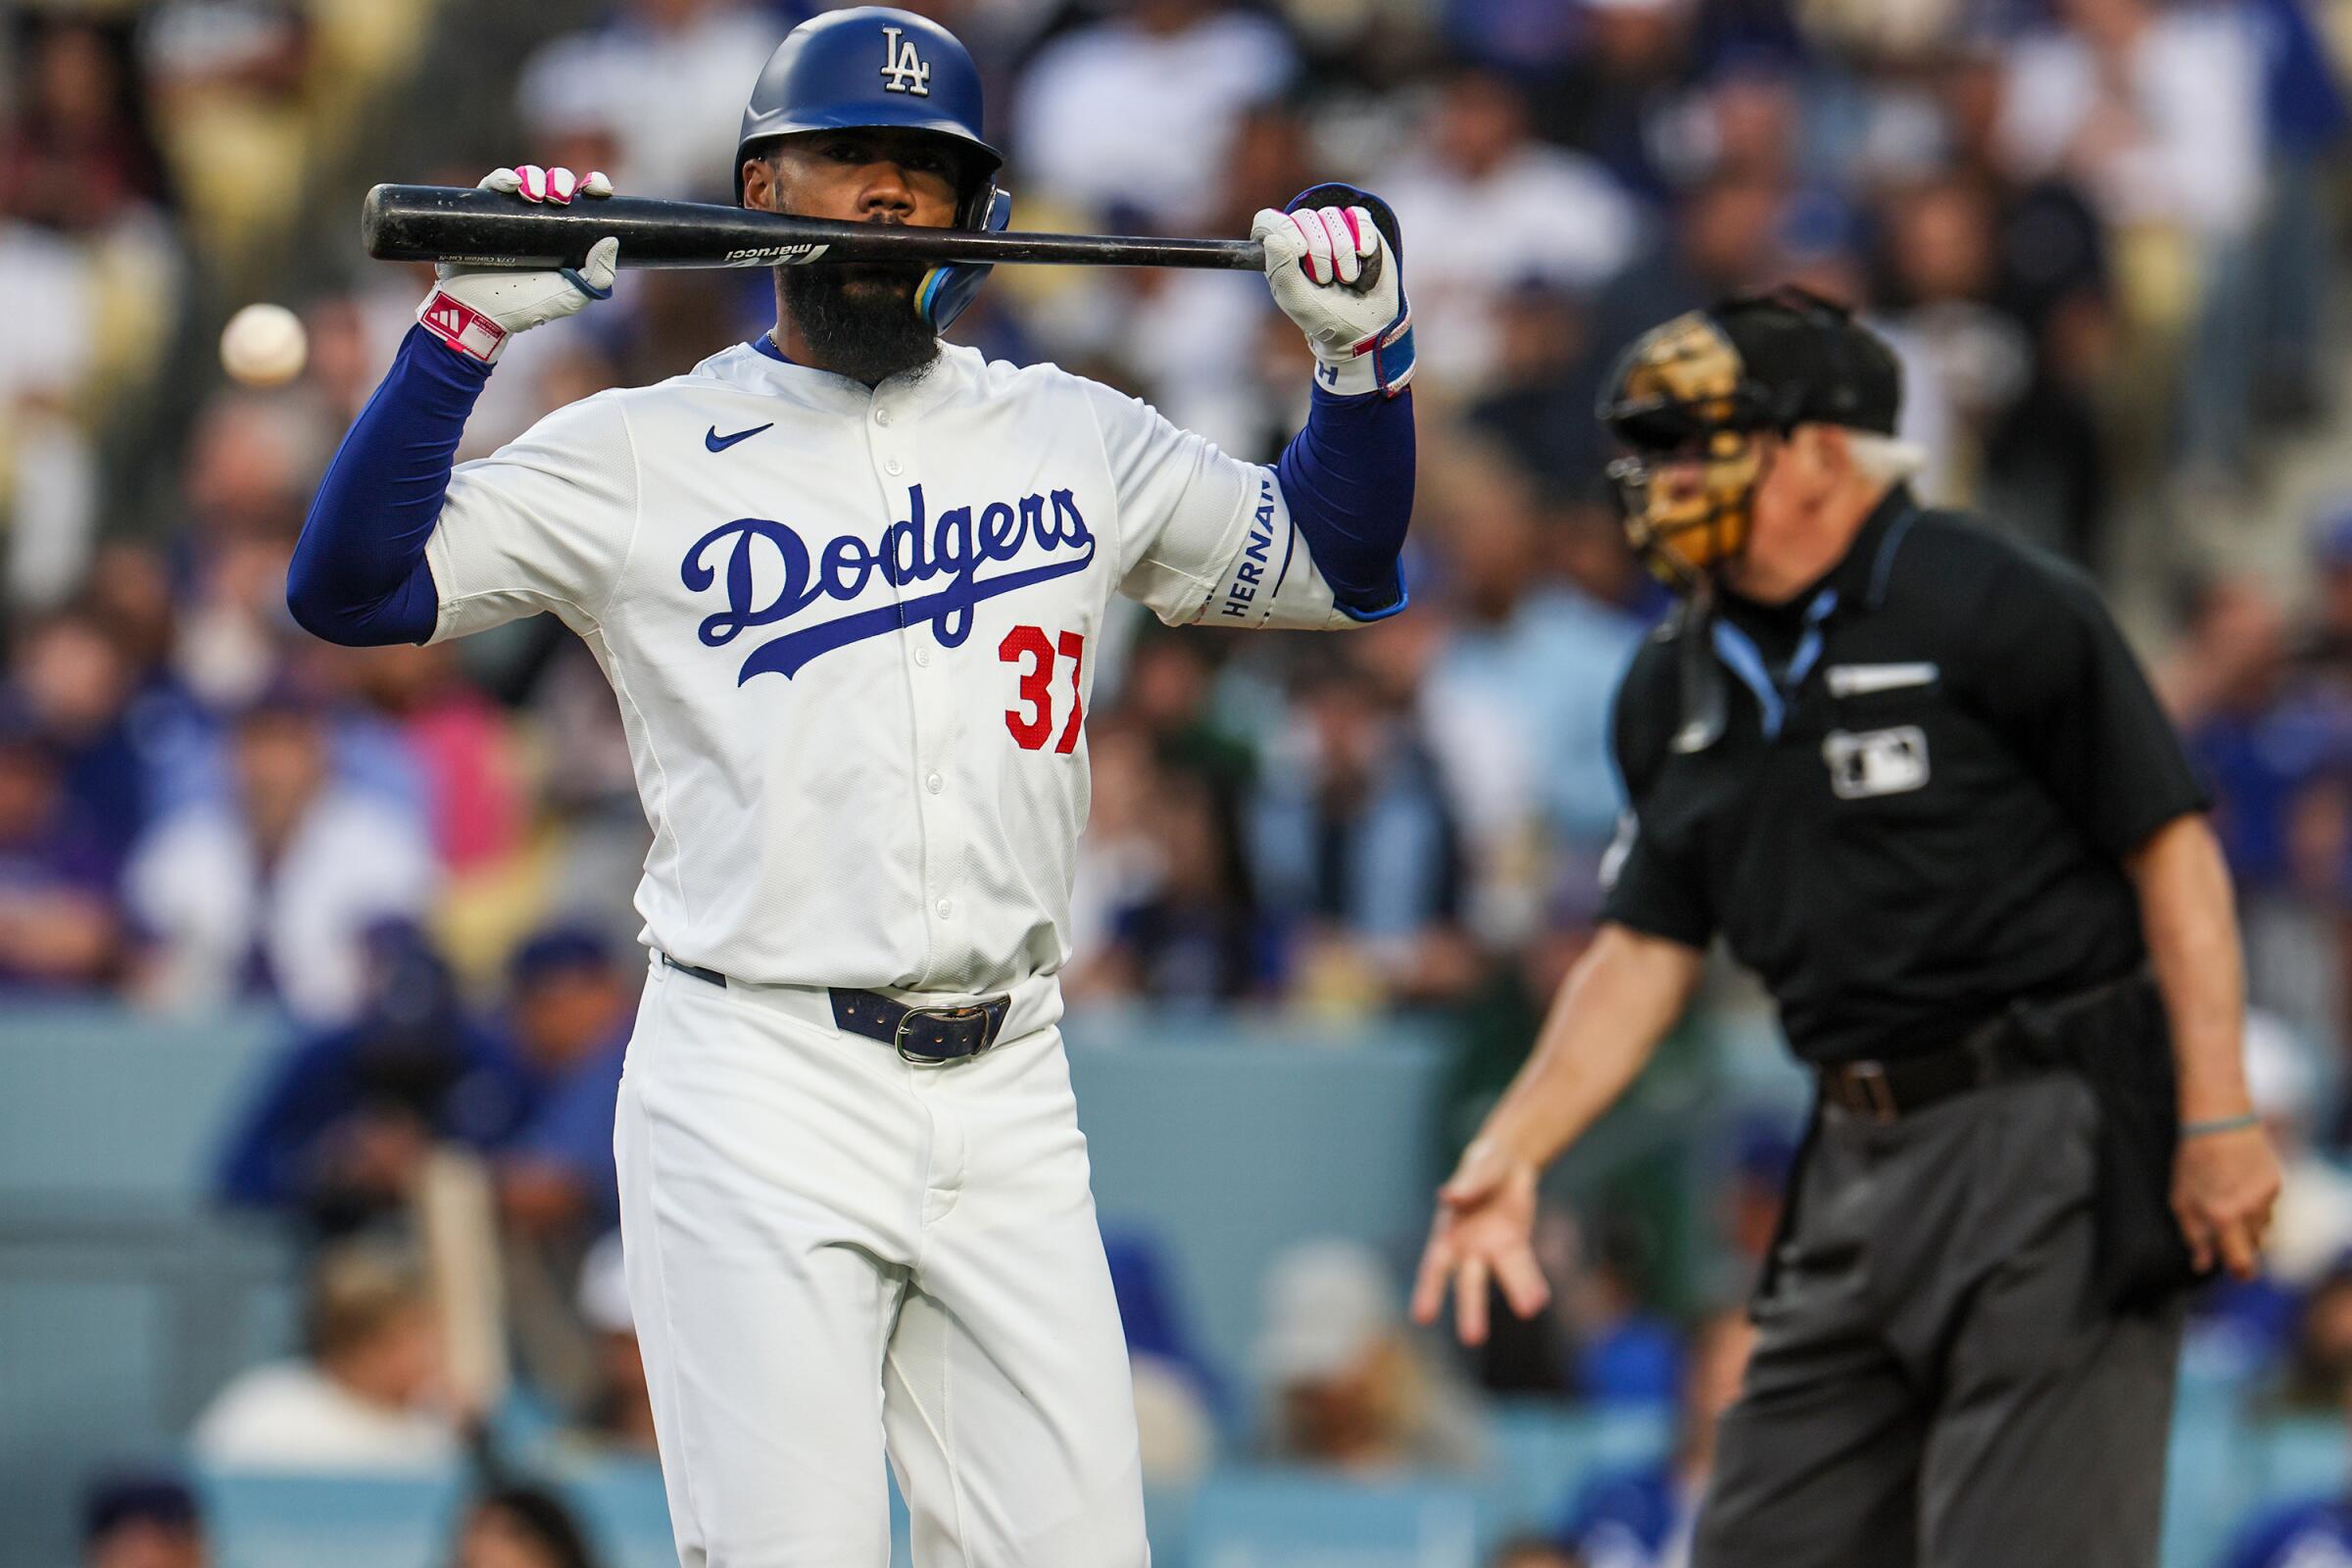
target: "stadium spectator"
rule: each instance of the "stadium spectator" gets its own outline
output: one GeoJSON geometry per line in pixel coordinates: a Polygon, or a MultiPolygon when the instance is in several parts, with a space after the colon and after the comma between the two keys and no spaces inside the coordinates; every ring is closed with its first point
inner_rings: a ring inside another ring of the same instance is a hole
{"type": "Polygon", "coordinates": [[[1603,433],[1589,414],[1594,393],[1579,373],[1587,367],[1590,319],[1580,301],[1567,290],[1531,277],[1497,296],[1493,306],[1498,347],[1495,362],[1466,415],[1468,424],[1491,435],[1553,494],[1571,497],[1594,491],[1606,460],[1603,433]]]}
{"type": "MultiPolygon", "coordinates": [[[[1152,403],[1175,422],[1250,461],[1273,462],[1304,412],[1298,401],[1299,376],[1310,368],[1298,360],[1298,334],[1279,331],[1262,285],[1246,271],[1138,268],[1090,280],[1041,322],[1054,345],[1104,357],[1111,381],[1149,389],[1152,403]]],[[[1247,233],[1255,210],[1283,205],[1323,178],[1315,164],[1309,122],[1297,108],[1279,101],[1253,105],[1239,116],[1219,182],[1215,209],[1194,226],[1207,234],[1247,233]]]]}
{"type": "Polygon", "coordinates": [[[1122,713],[1117,719],[1090,724],[1089,746],[1092,793],[1086,829],[1079,841],[1071,907],[1072,958],[1062,977],[1064,993],[1078,1005],[1102,993],[1117,994],[1127,982],[1124,972],[1109,975],[1098,969],[1097,958],[1113,944],[1114,923],[1125,910],[1147,902],[1164,874],[1158,845],[1149,820],[1149,808],[1160,782],[1150,739],[1130,714],[1122,713]]]}
{"type": "Polygon", "coordinates": [[[101,1476],[83,1494],[81,1513],[81,1568],[209,1568],[213,1560],[199,1505],[193,1492],[178,1476],[167,1473],[122,1472],[101,1476]]]}
{"type": "MultiPolygon", "coordinates": [[[[155,815],[157,788],[154,743],[141,735],[133,711],[137,675],[122,640],[93,612],[69,609],[40,617],[24,631],[15,659],[28,720],[37,726],[63,770],[64,792],[86,817],[82,830],[95,836],[110,877],[118,874],[132,845],[155,815]]],[[[164,716],[151,709],[138,716],[152,724],[164,716]]]]}
{"type": "Polygon", "coordinates": [[[2304,1294],[2295,1321],[2289,1354],[2282,1369],[2281,1403],[2288,1409],[2314,1413],[2340,1412],[2352,1407],[2352,1257],[2340,1258],[2304,1294]]]}
{"type": "Polygon", "coordinates": [[[44,609],[63,600],[87,568],[101,487],[90,410],[103,394],[142,375],[177,303],[181,257],[159,208],[167,193],[128,53],[129,28],[119,22],[16,9],[12,27],[17,80],[0,97],[15,110],[0,128],[0,282],[17,298],[41,300],[0,338],[0,516],[7,517],[6,602],[44,609]]]}
{"type": "Polygon", "coordinates": [[[2262,416],[2284,424],[2307,423],[2323,412],[2327,398],[2320,365],[2325,325],[2329,224],[2334,209],[2327,176],[2327,160],[2344,141],[2352,121],[2340,73],[2312,7],[2303,0],[2250,0],[2244,9],[2262,57],[2267,162],[2266,206],[2255,239],[2260,318],[2255,404],[2262,416]]]}
{"type": "Polygon", "coordinates": [[[1197,1485],[1216,1458],[1217,1433],[1213,1404],[1220,1388],[1218,1379],[1195,1349],[1193,1334],[1181,1306],[1164,1243],[1142,1228],[1108,1228],[1103,1243],[1134,1385],[1143,1473],[1147,1489],[1181,1489],[1197,1485]]]}
{"type": "MultiPolygon", "coordinates": [[[[1692,34],[1702,7],[1691,0],[1588,0],[1581,8],[1581,46],[1561,61],[1546,89],[1529,94],[1539,132],[1599,160],[1622,183],[1644,200],[1659,200],[1688,178],[1688,171],[1672,164],[1672,137],[1664,132],[1692,70],[1692,34]]],[[[1514,50],[1485,52],[1490,62],[1515,71],[1524,69],[1523,57],[1514,50]]],[[[1448,11],[1467,20],[1482,8],[1456,3],[1448,11]]],[[[1485,29],[1479,26],[1463,43],[1474,50],[1485,29]]]]}
{"type": "Polygon", "coordinates": [[[1245,113],[1281,95],[1297,64],[1292,44],[1274,20],[1222,0],[1133,0],[1110,14],[1055,37],[1039,50],[1022,74],[1012,107],[1013,152],[1025,190],[1092,219],[1164,232],[1189,232],[1209,217],[1218,197],[1216,180],[1245,113]]]}
{"type": "Polygon", "coordinates": [[[456,877],[494,870],[520,849],[528,813],[519,743],[508,718],[479,689],[461,676],[451,645],[403,645],[355,652],[348,657],[353,684],[369,709],[392,725],[422,785],[424,813],[439,865],[456,877]]]}
{"type": "Polygon", "coordinates": [[[2298,681],[2284,610],[2266,586],[2245,576],[2208,584],[2197,597],[2184,637],[2159,683],[2196,764],[2212,784],[2213,819],[2236,886],[2246,946],[2248,999],[2317,1038],[2333,1038],[2342,1015],[2342,975],[2335,927],[2344,899],[2344,868],[2352,855],[2352,812],[2347,811],[2343,763],[2352,756],[2352,694],[2298,681]]]}
{"type": "Polygon", "coordinates": [[[125,31],[84,15],[25,15],[18,40],[23,85],[17,111],[0,136],[0,203],[27,220],[68,235],[100,232],[141,205],[159,205],[167,199],[164,169],[150,134],[127,50],[125,31]]]}
{"type": "Polygon", "coordinates": [[[1246,790],[1256,776],[1256,759],[1251,741],[1219,708],[1217,688],[1221,671],[1200,638],[1164,635],[1148,623],[1135,640],[1111,722],[1130,721],[1142,729],[1161,764],[1198,773],[1221,791],[1246,790]]]}
{"type": "Polygon", "coordinates": [[[255,999],[275,1002],[305,1023],[325,1026],[351,1019],[363,999],[364,932],[381,919],[421,917],[437,879],[429,846],[413,819],[330,777],[323,718],[311,699],[281,685],[241,710],[230,741],[234,788],[229,800],[195,805],[158,823],[139,843],[125,876],[126,901],[142,935],[139,989],[160,1004],[185,1008],[255,999]]]}
{"type": "Polygon", "coordinates": [[[1274,992],[1281,978],[1278,945],[1250,886],[1231,793],[1198,770],[1172,766],[1157,771],[1148,818],[1159,873],[1112,915],[1109,944],[1096,955],[1092,977],[1104,993],[1198,1007],[1274,992]]]}
{"type": "Polygon", "coordinates": [[[2028,36],[2013,47],[2000,139],[2013,172],[2027,180],[2062,172],[2080,184],[2108,226],[2132,247],[2123,262],[2135,325],[2184,345],[2179,416],[2183,468],[2239,470],[2248,460],[2257,313],[2251,241],[2264,199],[2261,60],[2243,11],[2233,6],[2160,7],[2151,0],[2069,0],[2057,7],[2061,26],[2028,36]],[[2194,278],[2190,291],[2168,279],[2194,278]]]}
{"type": "Polygon", "coordinates": [[[282,669],[289,633],[282,582],[309,490],[324,464],[316,411],[304,403],[240,394],[214,398],[199,413],[183,466],[180,489],[187,515],[177,543],[185,558],[175,647],[176,675],[195,697],[213,708],[232,710],[259,697],[282,669]]]}
{"type": "Polygon", "coordinates": [[[585,1531],[569,1510],[551,1491],[534,1485],[510,1483],[483,1494],[466,1506],[448,1568],[598,1568],[600,1560],[591,1548],[585,1531]]]}
{"type": "Polygon", "coordinates": [[[1271,1424],[1263,1457],[1369,1477],[1408,1470],[1469,1472],[1483,1459],[1486,1442],[1478,1411],[1448,1374],[1419,1352],[1406,1335],[1398,1287],[1377,1255],[1358,1243],[1325,1240],[1296,1243],[1269,1265],[1255,1359],[1271,1424]]]}
{"type": "Polygon", "coordinates": [[[280,161],[301,154],[282,145],[288,135],[299,136],[299,121],[288,118],[289,101],[297,97],[316,37],[298,7],[279,0],[170,0],[152,8],[136,37],[155,118],[195,134],[166,138],[161,143],[190,200],[201,199],[196,187],[210,176],[202,195],[236,200],[238,214],[271,210],[268,191],[252,189],[252,181],[283,167],[280,161]],[[188,170],[202,148],[224,154],[232,145],[239,156],[227,166],[191,178],[188,170]]]}
{"type": "Polygon", "coordinates": [[[1460,930],[1466,880],[1458,835],[1442,789],[1439,771],[1410,715],[1386,706],[1369,673],[1342,655],[1292,684],[1298,713],[1250,803],[1248,843],[1261,900],[1270,918],[1285,924],[1293,988],[1314,998],[1409,1004],[1456,997],[1478,982],[1481,966],[1460,930]]]}
{"type": "Polygon", "coordinates": [[[2030,386],[2034,368],[2034,343],[2025,325],[1990,304],[1997,278],[1996,230],[1989,193],[1974,181],[1949,178],[1920,184],[1893,202],[1886,238],[1878,319],[1906,351],[1907,398],[1928,389],[1951,416],[1930,492],[1958,502],[1978,493],[1990,444],[2030,386]]]}
{"type": "Polygon", "coordinates": [[[537,1238],[600,1231],[616,1220],[618,1198],[613,1153],[614,1107],[636,1001],[635,974],[623,974],[601,936],[578,927],[559,926],[542,931],[520,947],[510,964],[510,1021],[519,1061],[535,1085],[530,1109],[497,1152],[497,1179],[502,1210],[510,1224],[537,1238]]]}
{"type": "Polygon", "coordinates": [[[1645,1288],[1646,1238],[1629,1223],[1613,1216],[1571,1230],[1564,1239],[1568,1252],[1560,1271],[1559,1309],[1573,1346],[1568,1377],[1575,1394],[1588,1400],[1620,1407],[1662,1406],[1671,1400],[1684,1378],[1683,1346],[1673,1327],[1650,1305],[1655,1294],[1645,1288]]]}
{"type": "Polygon", "coordinates": [[[1430,119],[1413,143],[1416,151],[1373,182],[1395,210],[1410,246],[1413,305],[1424,376],[1464,391],[1482,385],[1501,358],[1501,303],[1530,282],[1580,293],[1592,292],[1622,270],[1640,250],[1644,233],[1639,209],[1603,167],[1566,149],[1544,145],[1532,135],[1524,90],[1513,78],[1489,69],[1463,66],[1446,76],[1430,119]],[[1489,215],[1507,207],[1537,226],[1525,245],[1504,250],[1488,241],[1489,215]]]}
{"type": "Polygon", "coordinates": [[[615,146],[615,165],[606,169],[618,187],[638,196],[732,200],[732,159],[743,102],[760,68],[790,26],[770,9],[724,0],[627,0],[606,25],[552,40],[524,63],[516,95],[518,119],[545,129],[578,125],[583,102],[594,104],[615,146]]]}
{"type": "Polygon", "coordinates": [[[2283,1020],[2256,1009],[2249,1013],[2244,1033],[2249,1092],[2278,1152],[2284,1179],[2266,1250],[2268,1280],[2278,1288],[2296,1292],[2313,1286],[2333,1264],[2352,1252],[2352,1174],[2318,1149],[2313,1138],[2331,1097],[2324,1091],[2343,1076],[2340,1062],[2325,1074],[2309,1043],[2283,1020]]]}
{"type": "Polygon", "coordinates": [[[224,1471],[434,1472],[458,1457],[457,1428],[436,1403],[444,1349],[423,1274],[412,1258],[381,1244],[354,1242],[322,1253],[312,1269],[304,1321],[304,1354],[253,1367],[233,1378],[201,1413],[190,1435],[191,1450],[200,1462],[224,1471]]]}
{"type": "Polygon", "coordinates": [[[2000,134],[2007,76],[1998,52],[1983,47],[1957,53],[1937,74],[1935,84],[1950,154],[1945,179],[1977,187],[1992,207],[1994,276],[1986,302],[2024,327],[2033,351],[2033,376],[2003,421],[1990,431],[1979,480],[1983,505],[2039,542],[2081,560],[2092,560],[2105,546],[2106,511],[2115,482],[2115,460],[2101,407],[2117,357],[2118,324],[2108,237],[2096,214],[2063,167],[2020,176],[2008,163],[2000,134]]]}
{"type": "Polygon", "coordinates": [[[588,1399],[573,1437],[594,1451],[651,1459],[657,1451],[652,1407],[645,1367],[628,1304],[619,1232],[607,1233],[590,1249],[579,1272],[575,1303],[580,1319],[593,1337],[594,1377],[588,1399]]]}
{"type": "Polygon", "coordinates": [[[286,1212],[323,1235],[347,1232],[403,1212],[426,1158],[439,1143],[484,1151],[510,1140],[530,1115],[542,1093],[533,1073],[509,1045],[471,1021],[462,1006],[448,968],[413,926],[391,921],[370,930],[365,942],[365,999],[357,1018],[296,1042],[278,1058],[239,1118],[221,1155],[218,1189],[226,1202],[286,1212]]]}
{"type": "Polygon", "coordinates": [[[1473,883],[1467,917],[1482,938],[1501,945],[1522,941],[1536,928],[1560,882],[1589,883],[1617,822],[1621,794],[1607,759],[1607,728],[1614,686],[1642,634],[1640,620],[1534,569],[1545,554],[1546,528],[1532,480],[1499,453],[1461,442],[1423,476],[1421,494],[1424,531],[1451,568],[1435,609],[1451,622],[1418,693],[1421,718],[1463,833],[1473,883]]]}
{"type": "Polygon", "coordinates": [[[1726,1309],[1704,1319],[1692,1333],[1683,1379],[1676,1442],[1671,1456],[1656,1465],[1597,1476],[1585,1485],[1569,1508],[1559,1533],[1582,1568],[1680,1568],[1689,1561],[1692,1523],[1712,1466],[1717,1420],[1738,1396],[1756,1333],[1743,1310],[1726,1309]]]}
{"type": "Polygon", "coordinates": [[[122,955],[122,917],[114,895],[115,859],[92,815],[66,788],[66,770],[58,752],[12,694],[0,693],[0,993],[89,990],[112,978],[122,955]]]}

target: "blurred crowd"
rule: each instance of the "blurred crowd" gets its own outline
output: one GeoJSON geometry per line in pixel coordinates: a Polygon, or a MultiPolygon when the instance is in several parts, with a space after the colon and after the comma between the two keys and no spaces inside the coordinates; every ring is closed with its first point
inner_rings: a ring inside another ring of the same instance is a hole
{"type": "MultiPolygon", "coordinates": [[[[1511,1055],[1589,933],[1619,798],[1605,743],[1616,677],[1665,602],[1618,542],[1592,408],[1617,350],[1644,326],[1737,289],[1791,279],[1854,304],[1898,347],[1929,494],[2091,565],[2176,583],[2164,689],[2210,776],[2247,916],[2265,1102],[2295,1155],[2274,1283],[2213,1307],[2213,1322],[2301,1398],[2340,1402],[2352,1378],[2351,1103],[2342,1095],[2352,937],[2352,501],[2315,516],[2293,591],[2236,570],[2230,524],[2265,505],[2275,443],[2340,417],[2328,328],[2338,313],[2350,5],[2300,0],[929,0],[981,59],[1019,227],[1227,235],[1319,179],[1354,179],[1396,209],[1422,354],[1410,612],[1342,640],[1166,630],[1138,611],[1110,628],[1087,720],[1095,786],[1066,987],[1074,1005],[1293,1008],[1343,1021],[1411,1010],[1511,1055]]],[[[588,652],[545,618],[453,647],[342,651],[305,638],[283,610],[284,565],[316,482],[409,323],[426,273],[309,246],[304,211],[348,212],[374,179],[468,183],[503,162],[606,170],[623,193],[726,200],[742,96],[803,3],[674,0],[550,6],[501,103],[400,91],[427,51],[517,25],[485,2],[48,1],[13,9],[0,44],[0,988],[19,998],[122,994],[155,1008],[279,1007],[295,1033],[221,1156],[223,1200],[281,1213],[318,1246],[304,1354],[227,1389],[196,1433],[213,1455],[447,1452],[415,1261],[398,1239],[421,1170],[460,1151],[519,1259],[520,1369],[572,1439],[645,1448],[647,1427],[612,1268],[609,1111],[640,961],[629,899],[647,840],[613,703],[588,652]],[[233,306],[285,297],[309,328],[308,367],[279,388],[225,382],[210,337],[233,306]]],[[[1741,1348],[1737,1323],[1683,1298],[1662,1317],[1644,1242],[1558,1215],[1559,1322],[1464,1368],[1408,1346],[1383,1261],[1308,1248],[1267,1282],[1268,1450],[1348,1466],[1475,1462],[1475,1385],[1708,1410],[1741,1348]],[[1285,1315],[1357,1333],[1288,1336],[1285,1315]]],[[[1255,279],[1233,273],[1001,269],[955,335],[1012,361],[1048,359],[1134,392],[1241,456],[1270,461],[1304,414],[1309,360],[1255,279]]],[[[512,345],[460,454],[480,457],[564,402],[676,372],[773,319],[764,272],[630,273],[612,301],[512,345]]],[[[1587,1500],[1516,1562],[1660,1563],[1706,1440],[1692,1416],[1669,1468],[1587,1500]]],[[[1735,1160],[1725,1255],[1761,1247],[1786,1133],[1735,1160]]],[[[1233,1416],[1220,1379],[1174,1348],[1167,1451],[1233,1416]]],[[[1149,1248],[1125,1273],[1130,1323],[1152,1316],[1149,1248]]]]}

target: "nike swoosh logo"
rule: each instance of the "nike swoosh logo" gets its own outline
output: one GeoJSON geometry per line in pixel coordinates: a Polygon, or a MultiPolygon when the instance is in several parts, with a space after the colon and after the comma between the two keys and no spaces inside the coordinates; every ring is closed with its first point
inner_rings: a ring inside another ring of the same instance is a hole
{"type": "Polygon", "coordinates": [[[738,443],[772,427],[771,422],[724,436],[718,434],[713,423],[706,433],[705,442],[707,450],[712,453],[719,453],[738,443]]]}

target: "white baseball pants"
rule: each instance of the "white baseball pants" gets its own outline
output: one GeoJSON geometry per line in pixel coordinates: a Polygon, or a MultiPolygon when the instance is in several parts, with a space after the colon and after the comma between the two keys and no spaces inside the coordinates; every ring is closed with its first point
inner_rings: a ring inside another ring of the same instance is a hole
{"type": "Polygon", "coordinates": [[[1143,1568],[1148,1563],[1130,1373],[1097,1222],[1050,980],[1007,1019],[1005,1040],[978,1058],[943,1068],[906,1064],[885,1044],[835,1030],[823,991],[716,986],[654,962],[619,1093],[616,1139],[628,1292],[646,1362],[669,1511],[683,1568],[883,1568],[889,1557],[884,1449],[909,1505],[917,1568],[1143,1568]]]}

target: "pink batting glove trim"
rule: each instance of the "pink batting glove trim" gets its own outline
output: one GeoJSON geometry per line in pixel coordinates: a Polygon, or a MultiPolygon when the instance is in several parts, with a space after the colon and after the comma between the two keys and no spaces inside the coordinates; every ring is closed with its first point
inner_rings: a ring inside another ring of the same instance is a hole
{"type": "Polygon", "coordinates": [[[1348,216],[1336,206],[1318,210],[1318,217],[1331,240],[1337,280],[1345,284],[1352,284],[1361,272],[1361,255],[1348,216]]]}
{"type": "Polygon", "coordinates": [[[1300,213],[1287,214],[1304,244],[1305,250],[1299,265],[1311,283],[1321,284],[1330,281],[1329,235],[1322,228],[1319,218],[1313,226],[1303,221],[1300,213]],[[1322,250],[1318,251],[1317,239],[1322,241],[1322,250]]]}

